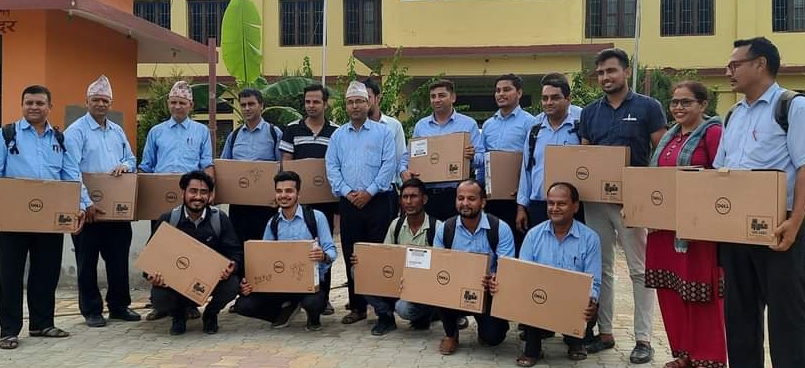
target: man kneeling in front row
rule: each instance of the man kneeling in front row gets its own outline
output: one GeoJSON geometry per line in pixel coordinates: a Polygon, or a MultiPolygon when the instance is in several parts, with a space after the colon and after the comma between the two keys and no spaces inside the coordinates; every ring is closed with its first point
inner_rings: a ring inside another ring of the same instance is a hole
{"type": "MultiPolygon", "coordinates": [[[[217,317],[219,311],[236,297],[238,290],[238,279],[235,273],[243,268],[243,245],[239,240],[227,215],[218,209],[210,206],[211,193],[214,189],[213,179],[203,171],[194,171],[183,175],[179,182],[183,197],[183,205],[163,214],[152,229],[152,236],[162,222],[169,223],[230,260],[229,266],[225,269],[215,272],[220,272],[220,280],[212,293],[212,299],[206,306],[202,315],[203,331],[209,334],[216,334],[219,328],[217,317]]],[[[194,302],[172,289],[167,287],[161,274],[157,273],[150,275],[144,275],[153,285],[151,296],[155,309],[168,311],[172,319],[170,335],[180,335],[186,332],[187,308],[196,306],[194,302]]]]}
{"type": "MultiPolygon", "coordinates": [[[[308,259],[318,263],[320,278],[324,278],[330,266],[337,256],[336,248],[333,242],[326,217],[323,213],[298,203],[301,180],[298,174],[292,171],[282,171],[275,176],[276,200],[281,210],[269,220],[262,240],[272,241],[317,240],[318,245],[313,246],[308,255],[308,259]]],[[[327,301],[323,290],[308,294],[252,292],[252,285],[244,278],[240,285],[241,296],[235,304],[234,311],[239,314],[272,322],[272,328],[286,328],[301,306],[307,313],[306,331],[317,331],[321,329],[320,317],[325,308],[327,301]]]]}

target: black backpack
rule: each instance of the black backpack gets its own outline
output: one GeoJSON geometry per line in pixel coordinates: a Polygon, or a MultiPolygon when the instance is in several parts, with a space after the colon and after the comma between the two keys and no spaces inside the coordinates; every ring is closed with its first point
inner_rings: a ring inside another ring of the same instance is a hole
{"type": "MultiPolygon", "coordinates": [[[[9,154],[19,154],[19,150],[17,145],[16,136],[16,123],[10,123],[12,124],[7,124],[2,127],[2,133],[6,146],[9,150],[9,154]]],[[[54,136],[62,152],[67,152],[64,144],[64,136],[62,132],[56,127],[52,127],[54,136]]]]}
{"type": "MultiPolygon", "coordinates": [[[[428,245],[432,246],[435,235],[437,219],[432,216],[428,216],[429,227],[426,231],[426,235],[428,243],[428,245]]],[[[399,244],[399,235],[401,231],[403,225],[406,220],[406,216],[400,216],[396,224],[393,234],[393,241],[395,244],[399,244]]]]}
{"type": "MultiPolygon", "coordinates": [[[[789,126],[788,117],[788,113],[790,109],[791,101],[792,100],[797,97],[805,97],[805,94],[790,90],[784,90],[778,100],[774,110],[774,116],[776,121],[786,134],[787,134],[789,126]]],[[[723,124],[725,129],[731,116],[738,104],[734,104],[729,110],[726,115],[723,124]]]]}
{"type": "MultiPolygon", "coordinates": [[[[236,129],[232,132],[231,143],[230,143],[232,151],[234,151],[234,147],[236,140],[237,137],[239,133],[244,127],[247,124],[244,122],[236,129]]],[[[278,140],[277,142],[278,137],[275,129],[273,124],[269,123],[268,123],[270,134],[275,146],[278,145],[278,140]]]]}
{"type": "MultiPolygon", "coordinates": [[[[534,153],[539,132],[544,125],[543,123],[533,125],[529,133],[528,138],[529,155],[528,162],[526,165],[526,170],[530,170],[536,163],[534,157],[534,153]]],[[[575,119],[573,124],[573,128],[568,133],[575,133],[581,142],[581,138],[579,130],[579,119],[575,119]]]]}
{"type": "MultiPolygon", "coordinates": [[[[317,238],[318,232],[317,221],[314,212],[312,208],[306,205],[301,205],[302,213],[304,220],[312,239],[317,238]]],[[[278,240],[278,230],[279,216],[282,214],[280,209],[269,221],[269,225],[274,235],[274,240],[278,240]]]]}
{"type": "MultiPolygon", "coordinates": [[[[220,209],[213,207],[209,207],[210,211],[210,223],[214,233],[216,237],[220,238],[221,230],[221,224],[220,209]]],[[[170,215],[169,222],[172,226],[176,227],[181,219],[182,214],[183,204],[173,208],[170,215]]]]}
{"type": "MultiPolygon", "coordinates": [[[[486,215],[490,225],[490,229],[486,231],[487,240],[493,253],[496,252],[499,241],[499,229],[500,221],[498,217],[487,213],[486,215]]],[[[443,239],[443,244],[445,249],[452,249],[453,240],[454,240],[458,216],[454,216],[446,220],[444,224],[443,239]]]]}

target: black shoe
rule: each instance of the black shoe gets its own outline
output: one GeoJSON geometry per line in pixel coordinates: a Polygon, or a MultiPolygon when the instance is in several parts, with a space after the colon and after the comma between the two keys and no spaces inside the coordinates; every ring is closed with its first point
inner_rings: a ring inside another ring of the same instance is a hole
{"type": "Polygon", "coordinates": [[[462,316],[457,318],[457,326],[459,330],[461,330],[465,329],[469,326],[469,322],[467,318],[468,317],[462,316]]]}
{"type": "Polygon", "coordinates": [[[430,318],[431,317],[427,316],[426,317],[417,319],[416,320],[412,320],[410,324],[411,329],[419,331],[422,331],[430,329],[430,318]]]}
{"type": "Polygon", "coordinates": [[[305,330],[309,332],[314,331],[319,331],[323,328],[322,327],[319,316],[312,317],[308,316],[307,322],[306,325],[305,330]]]}
{"type": "Polygon", "coordinates": [[[147,314],[145,318],[147,321],[151,321],[158,320],[164,318],[168,316],[168,312],[155,309],[152,310],[152,311],[147,314]]]}
{"type": "Polygon", "coordinates": [[[634,364],[642,364],[650,362],[653,358],[654,354],[654,350],[649,343],[638,341],[635,347],[632,351],[630,355],[630,362],[634,364]]]}
{"type": "Polygon", "coordinates": [[[102,327],[106,326],[107,322],[105,318],[101,315],[97,315],[92,315],[85,317],[86,324],[90,327],[102,327]]]}
{"type": "Polygon", "coordinates": [[[201,317],[201,313],[200,313],[198,308],[196,307],[189,307],[186,312],[187,318],[188,319],[192,320],[193,319],[198,319],[201,317]]]}
{"type": "Polygon", "coordinates": [[[594,354],[604,350],[610,349],[614,348],[615,344],[614,339],[605,341],[606,340],[601,339],[600,335],[594,337],[591,343],[584,346],[589,354],[594,354]]]}
{"type": "Polygon", "coordinates": [[[386,334],[397,329],[396,322],[393,317],[383,316],[385,317],[379,317],[378,321],[375,325],[371,330],[371,334],[374,336],[381,336],[386,334]]]}
{"type": "Polygon", "coordinates": [[[291,303],[289,306],[282,307],[280,311],[272,324],[272,329],[281,329],[287,327],[290,323],[293,318],[294,318],[301,308],[299,303],[291,303]]]}
{"type": "Polygon", "coordinates": [[[330,302],[328,301],[323,312],[322,311],[322,315],[329,316],[327,315],[332,315],[335,313],[334,308],[330,302]]]}
{"type": "Polygon", "coordinates": [[[213,315],[211,316],[206,316],[202,319],[203,323],[203,332],[207,334],[215,334],[218,332],[219,328],[218,322],[217,315],[213,315]]]}
{"type": "Polygon", "coordinates": [[[173,316],[170,331],[170,335],[181,335],[185,333],[186,331],[186,319],[174,317],[173,316]]]}
{"type": "Polygon", "coordinates": [[[114,319],[133,322],[134,321],[141,321],[141,316],[129,308],[123,308],[125,309],[110,311],[109,316],[110,319],[114,319]]]}

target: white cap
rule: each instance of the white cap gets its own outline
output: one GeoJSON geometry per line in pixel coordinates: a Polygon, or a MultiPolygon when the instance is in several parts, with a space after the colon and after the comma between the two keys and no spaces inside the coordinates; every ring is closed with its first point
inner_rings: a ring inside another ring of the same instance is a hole
{"type": "Polygon", "coordinates": [[[365,85],[361,82],[355,81],[351,81],[346,91],[345,96],[346,98],[353,97],[361,97],[368,100],[368,92],[365,85]]]}
{"type": "Polygon", "coordinates": [[[105,75],[101,75],[98,79],[89,85],[87,89],[87,97],[94,96],[105,96],[112,100],[112,91],[110,83],[108,79],[105,75]]]}

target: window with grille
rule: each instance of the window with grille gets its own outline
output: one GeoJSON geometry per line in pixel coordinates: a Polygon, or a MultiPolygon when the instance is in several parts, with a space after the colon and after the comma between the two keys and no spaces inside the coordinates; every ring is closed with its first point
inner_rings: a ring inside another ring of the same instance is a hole
{"type": "Polygon", "coordinates": [[[187,4],[188,8],[188,37],[200,43],[207,44],[208,38],[215,37],[219,46],[221,38],[221,24],[224,13],[229,2],[228,0],[188,0],[187,4]]]}
{"type": "Polygon", "coordinates": [[[636,9],[636,0],[587,0],[586,7],[586,38],[619,38],[634,37],[636,9]]]}
{"type": "Polygon", "coordinates": [[[171,7],[170,0],[134,0],[134,14],[141,18],[149,21],[167,29],[171,29],[171,16],[170,9],[171,7]]]}
{"type": "Polygon", "coordinates": [[[322,44],[323,24],[323,0],[280,0],[280,9],[281,41],[281,46],[313,46],[322,44]]]}
{"type": "Polygon", "coordinates": [[[714,27],[713,23],[714,15],[714,9],[713,0],[661,0],[661,36],[712,35],[714,27]]]}
{"type": "Polygon", "coordinates": [[[344,0],[344,41],[345,45],[364,45],[381,44],[381,18],[382,0],[344,0]]]}
{"type": "Polygon", "coordinates": [[[805,0],[773,0],[772,6],[773,26],[773,32],[801,32],[805,31],[805,0]]]}

